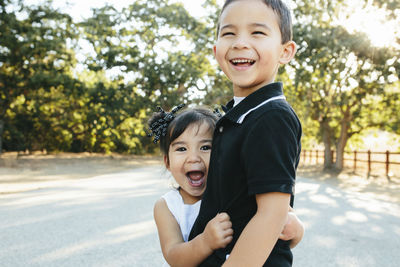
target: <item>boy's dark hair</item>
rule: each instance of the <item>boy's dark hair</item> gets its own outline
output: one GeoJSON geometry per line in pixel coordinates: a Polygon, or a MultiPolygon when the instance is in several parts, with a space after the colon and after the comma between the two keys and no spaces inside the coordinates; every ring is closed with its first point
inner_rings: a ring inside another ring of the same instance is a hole
{"type": "MultiPolygon", "coordinates": [[[[200,107],[197,108],[187,109],[178,114],[169,124],[167,130],[166,135],[160,137],[160,149],[163,154],[168,158],[169,148],[170,144],[182,134],[190,125],[195,124],[200,125],[205,122],[209,127],[211,132],[215,131],[215,126],[218,119],[218,116],[208,109],[200,107]]],[[[147,124],[150,125],[162,117],[162,112],[155,112],[147,124]]]]}
{"type": "MultiPolygon", "coordinates": [[[[277,14],[279,21],[278,21],[281,34],[282,44],[284,44],[291,40],[292,40],[292,23],[291,14],[290,10],[284,2],[280,0],[259,0],[263,2],[269,7],[277,14]]],[[[226,0],[222,8],[219,17],[220,19],[221,15],[227,6],[232,3],[240,0],[226,0]]],[[[217,37],[219,33],[220,23],[218,20],[217,31],[217,37]]]]}

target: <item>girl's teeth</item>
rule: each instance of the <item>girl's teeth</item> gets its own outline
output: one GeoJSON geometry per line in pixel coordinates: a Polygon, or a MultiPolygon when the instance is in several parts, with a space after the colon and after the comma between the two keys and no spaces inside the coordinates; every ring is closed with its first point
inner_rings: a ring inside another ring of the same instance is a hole
{"type": "Polygon", "coordinates": [[[204,173],[200,171],[194,171],[187,173],[187,175],[186,175],[190,183],[194,186],[201,186],[204,182],[204,173]]]}
{"type": "Polygon", "coordinates": [[[195,185],[199,185],[202,184],[202,180],[204,179],[197,180],[193,180],[189,178],[190,182],[195,185]]]}

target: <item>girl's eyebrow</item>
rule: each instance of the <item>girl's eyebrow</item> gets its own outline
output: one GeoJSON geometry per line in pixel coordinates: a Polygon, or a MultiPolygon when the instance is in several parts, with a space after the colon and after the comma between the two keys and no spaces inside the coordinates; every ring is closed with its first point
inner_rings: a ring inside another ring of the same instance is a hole
{"type": "Polygon", "coordinates": [[[182,141],[179,141],[171,143],[171,146],[182,145],[186,144],[186,143],[182,141]]]}
{"type": "MultiPolygon", "coordinates": [[[[184,145],[187,143],[183,141],[179,141],[171,143],[171,145],[172,147],[178,145],[184,145]]],[[[204,139],[199,142],[201,143],[212,143],[212,139],[204,139]]]]}

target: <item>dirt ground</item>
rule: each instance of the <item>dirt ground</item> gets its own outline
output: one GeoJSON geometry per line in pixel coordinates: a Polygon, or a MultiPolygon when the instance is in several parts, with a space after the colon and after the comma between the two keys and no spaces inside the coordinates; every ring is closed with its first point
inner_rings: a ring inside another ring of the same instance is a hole
{"type": "Polygon", "coordinates": [[[113,154],[108,155],[88,153],[72,153],[46,154],[36,153],[28,155],[9,152],[0,155],[0,194],[6,194],[32,190],[49,186],[56,182],[60,182],[64,180],[81,179],[90,178],[96,176],[120,172],[145,165],[162,163],[161,157],[147,156],[140,156],[113,154]]]}
{"type": "MultiPolygon", "coordinates": [[[[153,156],[140,156],[113,154],[109,155],[86,153],[73,153],[47,154],[35,153],[28,155],[9,152],[0,155],[0,194],[7,194],[32,190],[48,186],[57,181],[88,178],[100,175],[114,173],[151,164],[162,164],[162,158],[153,156]]],[[[328,173],[322,172],[322,166],[315,166],[305,165],[299,167],[298,172],[299,179],[303,177],[314,179],[319,179],[344,189],[369,194],[374,197],[386,201],[400,203],[400,178],[393,177],[389,180],[385,177],[379,177],[375,176],[367,178],[365,175],[355,174],[349,171],[344,171],[340,174],[328,173]]]]}
{"type": "Polygon", "coordinates": [[[395,203],[400,203],[400,177],[391,177],[389,180],[385,175],[380,176],[376,175],[368,177],[365,173],[354,173],[352,170],[346,169],[339,174],[331,172],[323,172],[323,168],[322,165],[300,165],[297,174],[299,178],[303,177],[322,180],[327,183],[334,185],[345,190],[349,190],[369,195],[374,198],[395,203]]]}

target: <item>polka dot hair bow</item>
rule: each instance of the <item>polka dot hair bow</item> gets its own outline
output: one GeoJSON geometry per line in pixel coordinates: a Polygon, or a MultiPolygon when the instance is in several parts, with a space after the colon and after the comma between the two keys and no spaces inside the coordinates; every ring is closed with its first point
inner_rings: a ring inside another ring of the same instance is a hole
{"type": "Polygon", "coordinates": [[[175,113],[181,109],[185,106],[185,104],[181,104],[174,108],[173,108],[171,112],[167,112],[163,110],[160,106],[157,106],[157,109],[160,114],[160,118],[150,124],[149,130],[152,132],[148,134],[148,138],[154,136],[154,138],[153,142],[156,143],[160,140],[160,138],[165,136],[167,133],[167,129],[169,124],[175,117],[175,113]]]}

